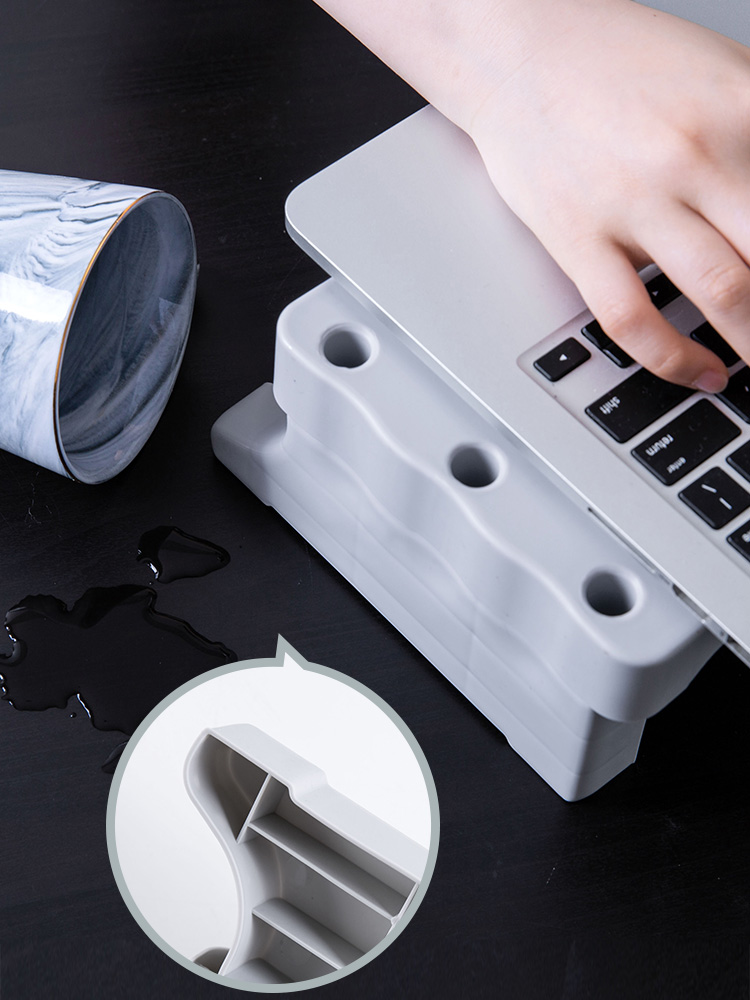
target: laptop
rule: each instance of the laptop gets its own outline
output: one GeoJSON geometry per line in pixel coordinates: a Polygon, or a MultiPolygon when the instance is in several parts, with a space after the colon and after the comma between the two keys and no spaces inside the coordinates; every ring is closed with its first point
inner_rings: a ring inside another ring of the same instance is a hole
{"type": "MultiPolygon", "coordinates": [[[[300,185],[287,200],[287,228],[303,249],[397,335],[433,370],[500,430],[523,443],[530,459],[592,515],[601,530],[611,531],[668,583],[707,627],[750,666],[750,379],[747,366],[729,352],[730,387],[720,398],[681,389],[655,379],[610,342],[587,311],[576,289],[530,232],[499,198],[469,137],[428,106],[300,185]]],[[[652,6],[686,17],[750,45],[750,4],[733,0],[662,0],[652,6]]],[[[656,304],[680,330],[722,353],[727,351],[699,313],[653,266],[641,273],[656,304]]]]}

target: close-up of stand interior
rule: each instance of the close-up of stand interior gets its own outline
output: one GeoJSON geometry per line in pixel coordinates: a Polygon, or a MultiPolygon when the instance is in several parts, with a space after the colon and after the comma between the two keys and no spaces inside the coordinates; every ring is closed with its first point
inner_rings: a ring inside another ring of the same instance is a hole
{"type": "Polygon", "coordinates": [[[323,771],[252,725],[232,725],[204,732],[194,746],[186,763],[185,781],[190,796],[220,842],[232,865],[239,898],[240,923],[231,949],[207,949],[195,962],[222,976],[247,983],[280,984],[310,980],[333,973],[355,962],[386,938],[410,906],[426,866],[427,852],[418,844],[328,785],[323,771]]]}

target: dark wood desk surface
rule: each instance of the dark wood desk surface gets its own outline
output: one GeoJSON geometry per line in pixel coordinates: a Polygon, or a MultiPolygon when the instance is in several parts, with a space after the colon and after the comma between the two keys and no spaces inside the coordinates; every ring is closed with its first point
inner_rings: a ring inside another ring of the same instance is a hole
{"type": "MultiPolygon", "coordinates": [[[[183,200],[195,224],[202,267],[197,308],[185,363],[165,415],[143,453],[118,480],[97,488],[79,486],[0,453],[0,610],[31,594],[50,594],[71,605],[88,588],[154,581],[135,553],[142,533],[158,525],[172,525],[226,547],[232,563],[220,573],[159,588],[158,607],[247,658],[273,655],[279,632],[308,659],[348,673],[382,695],[406,719],[431,763],[442,807],[442,845],[429,894],[410,926],[382,957],[326,992],[340,997],[677,998],[747,998],[750,961],[750,866],[748,811],[750,780],[750,672],[725,652],[715,657],[688,691],[648,724],[638,762],[593,798],[572,806],[559,800],[470,705],[273,512],[265,508],[212,457],[208,432],[217,415],[272,375],[275,318],[285,304],[318,281],[320,274],[284,234],[283,202],[292,185],[420,106],[421,100],[307,0],[57,0],[5,0],[0,31],[0,166],[162,187],[183,200]]],[[[24,713],[0,701],[0,994],[1,1000],[218,997],[222,989],[189,973],[160,952],[135,924],[116,890],[107,856],[103,824],[110,778],[100,767],[123,735],[94,729],[80,706],[24,713]]],[[[60,675],[71,676],[88,651],[82,633],[59,651],[60,675]]],[[[127,699],[143,679],[120,664],[113,679],[127,699]]]]}

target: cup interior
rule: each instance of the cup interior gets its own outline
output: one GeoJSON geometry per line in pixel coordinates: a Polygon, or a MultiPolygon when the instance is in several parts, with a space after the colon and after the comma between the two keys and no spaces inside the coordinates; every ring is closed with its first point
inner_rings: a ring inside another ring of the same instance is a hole
{"type": "Polygon", "coordinates": [[[167,402],[184,353],[195,294],[196,258],[192,227],[183,206],[169,194],[151,191],[135,202],[110,231],[79,290],[64,343],[56,389],[56,431],[61,457],[71,477],[88,484],[105,481],[120,472],[137,454],[153,430],[167,402]]]}

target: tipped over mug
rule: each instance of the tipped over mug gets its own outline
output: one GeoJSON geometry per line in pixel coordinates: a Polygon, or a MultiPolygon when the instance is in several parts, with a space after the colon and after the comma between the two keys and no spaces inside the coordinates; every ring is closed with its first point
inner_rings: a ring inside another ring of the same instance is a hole
{"type": "Polygon", "coordinates": [[[0,448],[83,483],[100,483],[116,475],[135,457],[153,430],[169,398],[184,353],[193,307],[197,272],[195,242],[191,223],[183,206],[171,195],[151,189],[68,178],[0,170],[0,448]]]}

